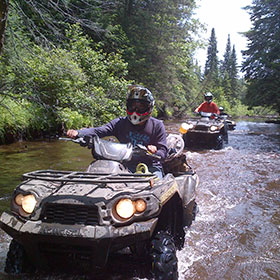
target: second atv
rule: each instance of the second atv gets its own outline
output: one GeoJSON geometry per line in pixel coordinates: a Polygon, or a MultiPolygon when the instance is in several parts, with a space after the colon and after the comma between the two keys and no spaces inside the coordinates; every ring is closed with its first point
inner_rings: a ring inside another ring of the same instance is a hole
{"type": "Polygon", "coordinates": [[[200,112],[200,117],[197,119],[193,119],[189,120],[181,125],[180,130],[183,134],[184,143],[186,148],[201,148],[214,149],[218,150],[223,148],[224,142],[228,141],[227,125],[224,120],[221,119],[216,115],[212,113],[200,112]]]}

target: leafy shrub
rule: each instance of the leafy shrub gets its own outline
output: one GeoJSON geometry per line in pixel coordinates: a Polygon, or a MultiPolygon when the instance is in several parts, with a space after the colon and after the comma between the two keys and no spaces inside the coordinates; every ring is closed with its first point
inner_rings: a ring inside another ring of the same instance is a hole
{"type": "Polygon", "coordinates": [[[8,130],[13,127],[12,133],[22,130],[32,131],[33,129],[46,130],[57,127],[63,124],[65,128],[77,128],[83,126],[95,126],[100,125],[124,113],[124,108],[127,86],[129,82],[124,78],[127,73],[127,65],[122,59],[119,53],[106,54],[96,47],[92,48],[93,44],[88,38],[82,35],[78,26],[72,26],[68,32],[69,44],[64,48],[55,48],[51,50],[37,45],[32,45],[32,52],[28,52],[24,49],[17,50],[20,57],[15,58],[16,54],[11,50],[2,56],[0,63],[1,80],[5,80],[6,88],[0,93],[4,96],[8,95],[18,101],[13,103],[11,98],[1,102],[3,106],[9,107],[0,120],[0,131],[2,138],[8,130]],[[29,114],[32,106],[33,113],[29,114]]]}

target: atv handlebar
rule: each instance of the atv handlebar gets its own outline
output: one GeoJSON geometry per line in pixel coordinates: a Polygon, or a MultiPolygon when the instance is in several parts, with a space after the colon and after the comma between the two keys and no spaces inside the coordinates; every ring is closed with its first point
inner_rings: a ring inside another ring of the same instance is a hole
{"type": "MultiPolygon", "coordinates": [[[[59,140],[67,141],[71,141],[83,147],[89,147],[87,148],[92,149],[94,148],[93,141],[93,137],[87,136],[83,137],[81,137],[74,139],[70,138],[60,137],[59,140]]],[[[138,144],[131,150],[133,150],[133,154],[136,154],[140,156],[146,156],[151,157],[155,159],[160,160],[161,158],[159,155],[153,154],[150,152],[148,150],[144,145],[138,144]]],[[[112,143],[114,143],[113,141],[112,143]]]]}
{"type": "Polygon", "coordinates": [[[209,118],[214,116],[216,119],[219,118],[219,115],[215,113],[207,112],[199,111],[201,112],[194,112],[195,115],[199,115],[201,117],[209,117],[209,118]]]}
{"type": "Polygon", "coordinates": [[[144,153],[144,155],[160,160],[161,158],[161,157],[148,151],[147,147],[143,146],[145,145],[137,144],[133,149],[134,153],[139,154],[140,154],[140,155],[144,153]]]}
{"type": "Polygon", "coordinates": [[[89,140],[91,140],[90,138],[92,137],[80,137],[75,139],[64,137],[59,137],[59,140],[68,141],[70,141],[80,145],[84,147],[92,148],[92,141],[89,140]]]}

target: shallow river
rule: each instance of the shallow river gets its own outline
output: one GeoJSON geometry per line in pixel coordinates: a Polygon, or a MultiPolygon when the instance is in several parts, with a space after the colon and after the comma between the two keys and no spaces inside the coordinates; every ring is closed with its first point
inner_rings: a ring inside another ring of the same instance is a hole
{"type": "MultiPolygon", "coordinates": [[[[186,151],[189,163],[196,171],[200,179],[200,183],[197,192],[197,200],[199,207],[199,212],[196,219],[191,228],[187,230],[185,245],[183,249],[177,253],[179,264],[179,279],[211,280],[220,279],[280,279],[280,125],[242,121],[237,123],[236,131],[229,131],[229,144],[221,150],[186,151]]],[[[0,146],[0,213],[9,207],[9,197],[13,189],[20,180],[22,173],[40,169],[77,170],[84,170],[91,161],[90,151],[73,143],[53,140],[49,142],[44,141],[36,142],[23,142],[0,146]]],[[[3,273],[5,260],[9,244],[10,238],[0,229],[0,279],[86,279],[79,276],[51,275],[27,275],[23,277],[9,277],[3,273]]],[[[120,267],[121,272],[117,269],[105,273],[99,279],[149,279],[147,275],[142,275],[143,271],[132,266],[128,269],[120,267]]],[[[178,125],[172,124],[166,124],[167,130],[172,133],[178,130],[178,125]]]]}

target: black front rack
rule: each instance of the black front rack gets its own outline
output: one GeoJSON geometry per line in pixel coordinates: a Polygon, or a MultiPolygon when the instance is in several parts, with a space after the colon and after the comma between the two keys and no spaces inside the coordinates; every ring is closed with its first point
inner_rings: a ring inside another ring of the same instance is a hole
{"type": "Polygon", "coordinates": [[[157,178],[156,175],[148,173],[120,173],[118,174],[100,173],[81,172],[69,171],[45,170],[39,170],[23,174],[23,179],[34,179],[48,181],[64,182],[85,183],[134,183],[149,182],[153,179],[157,178]]]}

